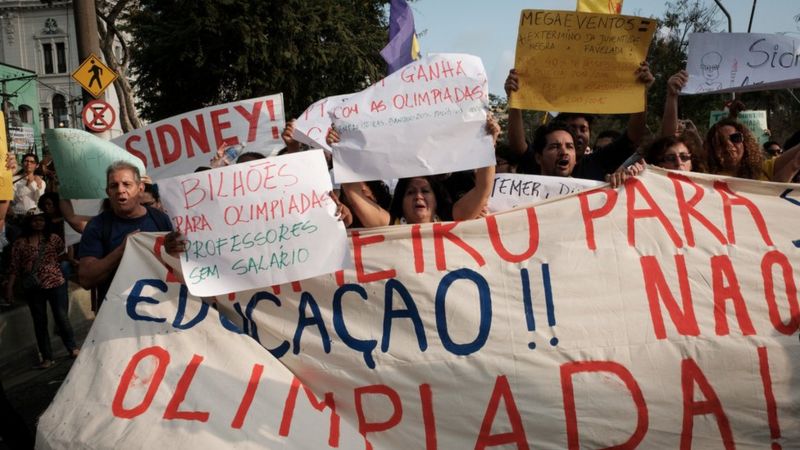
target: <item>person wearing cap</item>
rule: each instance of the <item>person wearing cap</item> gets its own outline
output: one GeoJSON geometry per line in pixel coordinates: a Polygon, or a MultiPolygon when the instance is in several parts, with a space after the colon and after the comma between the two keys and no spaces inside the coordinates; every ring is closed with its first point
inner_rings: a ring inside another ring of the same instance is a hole
{"type": "Polygon", "coordinates": [[[68,319],[68,305],[63,302],[59,292],[65,281],[59,266],[59,255],[63,253],[64,243],[58,235],[50,232],[43,212],[36,207],[25,213],[21,236],[13,243],[9,278],[6,295],[9,301],[13,301],[13,290],[15,282],[19,281],[30,310],[39,351],[41,355],[41,361],[35,368],[46,369],[54,364],[53,351],[51,346],[48,325],[47,305],[50,305],[57,332],[71,357],[77,357],[79,351],[75,341],[73,331],[68,319]]]}
{"type": "MultiPolygon", "coordinates": [[[[139,169],[130,163],[120,161],[110,164],[107,170],[107,185],[106,190],[110,208],[91,219],[84,229],[80,247],[78,276],[81,286],[87,289],[98,288],[98,309],[107,293],[123,255],[128,237],[139,232],[173,231],[172,223],[167,215],[160,210],[141,204],[141,196],[145,189],[139,169]]],[[[165,245],[168,253],[177,254],[181,249],[182,242],[177,242],[175,234],[169,233],[165,245]]]]}

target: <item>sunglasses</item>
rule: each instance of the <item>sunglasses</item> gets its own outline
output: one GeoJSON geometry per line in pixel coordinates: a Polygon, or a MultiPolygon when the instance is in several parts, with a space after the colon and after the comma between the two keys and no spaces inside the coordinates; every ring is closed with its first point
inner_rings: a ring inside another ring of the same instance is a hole
{"type": "Polygon", "coordinates": [[[743,142],[743,134],[740,132],[736,132],[729,135],[728,134],[728,139],[734,144],[743,142]]]}
{"type": "Polygon", "coordinates": [[[677,154],[670,154],[666,155],[661,158],[661,162],[677,163],[680,158],[680,162],[688,162],[691,158],[691,153],[682,152],[677,154]]]}

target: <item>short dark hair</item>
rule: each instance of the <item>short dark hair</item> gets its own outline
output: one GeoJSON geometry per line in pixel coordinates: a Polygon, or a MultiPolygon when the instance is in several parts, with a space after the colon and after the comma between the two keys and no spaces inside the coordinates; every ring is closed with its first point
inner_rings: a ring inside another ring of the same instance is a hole
{"type": "Polygon", "coordinates": [[[596,140],[597,140],[605,138],[612,138],[612,140],[616,140],[620,138],[622,135],[621,133],[615,130],[605,130],[601,132],[597,136],[596,140]]]}
{"type": "Polygon", "coordinates": [[[256,152],[245,152],[238,156],[235,163],[247,162],[266,158],[266,156],[260,153],[256,152]]]}
{"type": "Polygon", "coordinates": [[[573,113],[561,113],[557,116],[555,120],[561,122],[565,123],[573,119],[582,118],[586,120],[590,128],[595,120],[595,116],[591,114],[583,113],[573,113]]]}
{"type": "Polygon", "coordinates": [[[534,153],[542,153],[547,143],[547,136],[557,131],[563,131],[568,133],[572,138],[574,143],[577,139],[575,135],[563,122],[555,121],[538,127],[534,133],[532,145],[534,153]]]}
{"type": "Polygon", "coordinates": [[[769,150],[769,147],[773,145],[776,145],[780,147],[780,145],[778,142],[771,140],[767,141],[762,145],[762,146],[764,150],[769,150]]]}

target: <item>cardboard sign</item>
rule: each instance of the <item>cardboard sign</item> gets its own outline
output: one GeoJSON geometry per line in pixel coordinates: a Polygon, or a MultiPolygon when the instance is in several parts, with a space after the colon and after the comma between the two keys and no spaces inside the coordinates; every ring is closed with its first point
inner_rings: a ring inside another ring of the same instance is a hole
{"type": "Polygon", "coordinates": [[[6,168],[5,162],[7,158],[9,147],[7,139],[6,124],[4,113],[0,110],[0,200],[7,200],[9,201],[14,199],[13,182],[13,175],[12,171],[6,168]]]}
{"type": "Polygon", "coordinates": [[[290,282],[332,272],[342,268],[346,257],[346,234],[344,226],[335,216],[336,206],[328,194],[332,189],[323,152],[316,150],[237,164],[214,170],[164,180],[158,184],[162,201],[176,229],[187,235],[188,249],[180,263],[189,289],[195,295],[210,296],[290,282]]]}
{"type": "Polygon", "coordinates": [[[279,136],[285,125],[285,120],[282,93],[203,108],[166,119],[135,130],[111,140],[140,159],[145,164],[148,174],[155,180],[191,173],[199,166],[208,166],[217,149],[224,145],[242,144],[246,146],[246,150],[268,155],[285,145],[279,136]]]}
{"type": "Polygon", "coordinates": [[[800,250],[791,242],[800,238],[800,193],[795,186],[649,169],[617,190],[594,189],[531,207],[472,221],[387,227],[351,233],[355,269],[287,285],[218,297],[214,309],[189,294],[161,262],[173,264],[154,235],[137,235],[130,241],[107,298],[68,377],[38,425],[37,448],[288,448],[366,448],[396,449],[535,448],[793,448],[800,438],[799,324],[800,250]]]}
{"type": "Polygon", "coordinates": [[[107,182],[106,173],[108,166],[117,161],[126,161],[138,167],[141,174],[145,174],[144,166],[141,161],[114,144],[82,130],[67,128],[46,129],[46,137],[59,178],[59,195],[65,199],[101,199],[107,196],[105,191],[107,182]]]}
{"type": "Polygon", "coordinates": [[[488,208],[491,213],[506,211],[520,206],[534,204],[546,200],[559,197],[606,184],[599,181],[574,178],[508,173],[497,173],[495,177],[492,192],[488,204],[488,208]]]}
{"type": "Polygon", "coordinates": [[[349,96],[328,112],[342,140],[333,146],[334,179],[338,183],[409,177],[459,171],[494,165],[495,161],[492,138],[485,131],[488,102],[488,83],[482,63],[478,57],[462,54],[435,54],[417,60],[363,91],[349,96]]]}
{"type": "MultiPolygon", "coordinates": [[[[756,138],[759,144],[763,144],[771,139],[771,136],[767,133],[768,129],[767,118],[767,111],[740,111],[736,119],[746,126],[756,138]]],[[[730,111],[710,111],[709,128],[724,118],[728,117],[730,111]]]]}
{"type": "Polygon", "coordinates": [[[694,33],[689,35],[688,51],[686,69],[689,74],[688,82],[680,93],[685,94],[720,92],[742,92],[800,87],[800,56],[797,49],[800,45],[800,38],[789,35],[746,33],[694,33]]]}
{"type": "Polygon", "coordinates": [[[582,13],[563,11],[523,10],[521,14],[515,60],[515,67],[519,77],[519,89],[510,96],[509,106],[513,108],[549,111],[614,114],[639,112],[645,109],[645,86],[636,81],[634,73],[641,62],[645,60],[651,39],[656,27],[656,20],[630,16],[582,13]]]}
{"type": "Polygon", "coordinates": [[[296,119],[293,137],[296,140],[307,145],[312,148],[320,148],[331,152],[331,147],[327,144],[326,139],[327,134],[331,127],[332,121],[329,115],[329,110],[334,109],[352,94],[343,95],[328,97],[314,103],[310,106],[296,119]]]}

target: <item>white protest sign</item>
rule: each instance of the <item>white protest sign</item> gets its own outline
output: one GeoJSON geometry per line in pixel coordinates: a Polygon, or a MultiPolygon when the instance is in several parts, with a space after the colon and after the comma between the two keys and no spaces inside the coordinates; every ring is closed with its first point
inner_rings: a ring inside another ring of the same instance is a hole
{"type": "Polygon", "coordinates": [[[365,90],[352,95],[328,113],[342,140],[333,146],[334,177],[337,183],[408,177],[466,170],[494,165],[495,161],[492,138],[485,131],[488,86],[485,70],[479,57],[462,54],[435,54],[413,62],[365,90]]]}
{"type": "Polygon", "coordinates": [[[310,106],[295,120],[293,138],[298,141],[307,145],[313,148],[321,148],[331,152],[331,147],[327,144],[326,137],[332,123],[328,113],[330,109],[335,108],[352,94],[343,95],[328,97],[314,103],[310,106]]]}
{"type": "Polygon", "coordinates": [[[688,52],[686,68],[689,74],[688,81],[681,94],[693,94],[711,92],[741,92],[796,87],[800,86],[800,38],[787,35],[744,33],[694,33],[689,36],[688,52]]]}
{"type": "Polygon", "coordinates": [[[586,189],[604,185],[600,181],[575,178],[507,173],[497,173],[495,177],[491,195],[488,204],[488,208],[491,213],[496,213],[512,209],[522,205],[528,205],[540,202],[548,199],[562,196],[586,189]]]}
{"type": "Polygon", "coordinates": [[[187,235],[188,245],[180,263],[189,289],[195,295],[210,296],[290,282],[332,272],[342,268],[347,255],[345,226],[335,217],[336,205],[328,195],[332,188],[322,149],[249,162],[161,181],[159,185],[162,201],[176,229],[187,235]]]}
{"type": "Polygon", "coordinates": [[[211,159],[222,145],[244,144],[247,150],[267,155],[285,146],[280,136],[285,124],[284,108],[282,93],[208,107],[165,119],[127,133],[111,141],[142,160],[150,177],[156,180],[192,173],[197,167],[208,166],[211,159]]]}
{"type": "MultiPolygon", "coordinates": [[[[747,127],[760,144],[762,144],[770,140],[770,136],[767,132],[768,128],[767,119],[767,112],[763,110],[757,111],[749,110],[739,112],[736,119],[747,127]]],[[[729,111],[710,111],[709,126],[710,127],[729,115],[729,111]]]]}
{"type": "Polygon", "coordinates": [[[216,299],[216,309],[200,302],[162,264],[173,263],[153,234],[137,234],[129,242],[107,298],[68,377],[37,426],[37,448],[300,449],[493,449],[497,448],[566,449],[633,448],[646,449],[795,449],[800,441],[800,382],[798,375],[800,312],[800,248],[800,190],[794,185],[649,169],[616,189],[591,189],[523,209],[463,222],[418,224],[351,231],[353,269],[275,287],[240,292],[216,299]]]}

